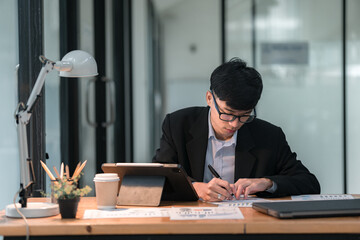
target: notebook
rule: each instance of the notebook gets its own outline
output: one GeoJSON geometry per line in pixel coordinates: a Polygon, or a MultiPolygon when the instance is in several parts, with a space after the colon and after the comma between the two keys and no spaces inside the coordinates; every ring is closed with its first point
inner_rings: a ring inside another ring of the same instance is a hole
{"type": "Polygon", "coordinates": [[[284,201],[262,202],[254,202],[252,207],[256,210],[263,213],[279,218],[296,218],[319,217],[346,216],[360,215],[360,199],[348,199],[346,200],[327,200],[305,201],[284,201]]]}

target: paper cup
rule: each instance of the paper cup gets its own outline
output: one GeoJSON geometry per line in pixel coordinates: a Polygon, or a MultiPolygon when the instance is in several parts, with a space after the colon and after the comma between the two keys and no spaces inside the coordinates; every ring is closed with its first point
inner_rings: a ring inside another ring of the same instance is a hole
{"type": "Polygon", "coordinates": [[[113,173],[102,173],[100,174],[96,174],[94,179],[95,185],[96,197],[97,205],[98,209],[112,209],[116,208],[117,197],[119,184],[119,180],[120,180],[117,174],[113,173]]]}

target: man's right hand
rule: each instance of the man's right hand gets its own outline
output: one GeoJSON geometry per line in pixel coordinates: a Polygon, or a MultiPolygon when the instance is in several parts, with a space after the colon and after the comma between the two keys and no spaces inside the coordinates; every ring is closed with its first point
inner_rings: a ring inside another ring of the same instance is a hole
{"type": "Polygon", "coordinates": [[[193,185],[199,197],[205,201],[214,202],[214,201],[218,201],[229,200],[233,198],[231,195],[236,193],[234,184],[230,184],[226,181],[218,178],[214,178],[208,183],[198,182],[194,182],[193,185]]]}

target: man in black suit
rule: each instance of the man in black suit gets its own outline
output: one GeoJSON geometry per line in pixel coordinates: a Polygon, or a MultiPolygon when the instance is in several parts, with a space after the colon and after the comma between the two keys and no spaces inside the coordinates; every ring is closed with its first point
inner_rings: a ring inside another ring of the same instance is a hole
{"type": "Polygon", "coordinates": [[[247,66],[245,62],[237,58],[218,66],[213,72],[210,81],[210,91],[206,91],[206,100],[209,107],[194,107],[183,109],[167,115],[163,123],[163,134],[153,162],[181,164],[193,181],[193,185],[200,198],[206,201],[218,201],[234,198],[239,199],[242,195],[246,198],[250,194],[256,194],[263,197],[275,197],[302,194],[315,194],[320,193],[320,186],[316,178],[296,157],[296,153],[292,152],[281,129],[265,121],[256,118],[256,112],[255,107],[261,95],[263,86],[261,76],[255,69],[247,66]],[[214,178],[207,165],[212,165],[221,178],[214,178]]]}

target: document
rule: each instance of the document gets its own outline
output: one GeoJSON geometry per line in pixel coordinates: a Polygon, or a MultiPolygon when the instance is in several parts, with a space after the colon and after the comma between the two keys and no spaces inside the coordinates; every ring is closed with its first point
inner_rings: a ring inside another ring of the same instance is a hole
{"type": "Polygon", "coordinates": [[[271,201],[266,199],[254,197],[249,196],[247,199],[233,200],[227,200],[219,202],[212,202],[212,204],[215,204],[219,206],[220,207],[252,207],[252,203],[255,202],[264,202],[271,201]]]}
{"type": "Polygon", "coordinates": [[[169,212],[170,216],[170,220],[184,220],[217,219],[244,219],[243,215],[238,207],[183,207],[179,208],[171,208],[169,212]]]}
{"type": "Polygon", "coordinates": [[[322,200],[339,200],[350,199],[354,199],[354,197],[352,195],[348,194],[312,194],[308,195],[303,195],[291,196],[291,197],[292,200],[301,201],[322,200]]]}
{"type": "Polygon", "coordinates": [[[170,217],[170,220],[185,220],[208,219],[242,219],[244,218],[239,208],[237,207],[185,207],[177,208],[129,208],[123,209],[103,210],[99,210],[91,209],[85,210],[84,214],[83,219],[113,218],[141,218],[164,217],[170,217]]]}
{"type": "Polygon", "coordinates": [[[97,210],[91,209],[85,210],[84,214],[83,219],[107,218],[136,218],[165,217],[169,217],[169,209],[167,208],[125,208],[123,209],[101,210],[97,210]]]}

